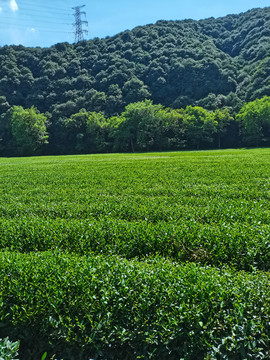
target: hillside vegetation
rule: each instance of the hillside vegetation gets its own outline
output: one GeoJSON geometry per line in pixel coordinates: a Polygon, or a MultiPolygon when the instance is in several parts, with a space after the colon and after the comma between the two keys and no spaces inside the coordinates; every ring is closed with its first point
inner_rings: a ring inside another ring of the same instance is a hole
{"type": "Polygon", "coordinates": [[[59,133],[65,133],[63,123],[74,114],[79,112],[83,109],[87,112],[98,112],[108,117],[121,114],[126,105],[149,98],[155,103],[172,108],[184,108],[188,105],[200,106],[208,110],[214,110],[226,107],[233,116],[245,103],[270,94],[270,51],[270,8],[256,9],[237,15],[230,15],[217,19],[211,18],[198,21],[189,20],[179,21],[159,21],[155,24],[138,27],[104,39],[97,38],[75,44],[60,43],[50,48],[26,48],[22,46],[3,46],[0,50],[0,139],[3,139],[3,118],[11,106],[17,105],[26,108],[36,107],[40,113],[45,113],[48,119],[50,138],[50,153],[59,153],[59,133]]]}
{"type": "Polygon", "coordinates": [[[104,111],[109,115],[119,113],[127,103],[143,100],[146,96],[166,106],[177,108],[189,105],[201,105],[208,108],[218,107],[222,104],[237,108],[242,101],[249,101],[263,95],[270,95],[269,75],[270,21],[270,8],[256,9],[237,15],[230,15],[217,19],[173,21],[159,21],[155,24],[140,27],[103,39],[97,38],[72,45],[67,43],[60,43],[50,48],[25,48],[21,46],[5,46],[0,49],[0,95],[5,96],[9,105],[35,106],[42,112],[48,111],[54,115],[69,116],[83,107],[90,111],[104,111]]]}

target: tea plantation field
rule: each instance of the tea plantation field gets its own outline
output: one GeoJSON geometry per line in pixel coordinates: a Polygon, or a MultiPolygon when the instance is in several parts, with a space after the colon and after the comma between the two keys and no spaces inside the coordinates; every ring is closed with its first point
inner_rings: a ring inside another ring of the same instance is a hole
{"type": "Polygon", "coordinates": [[[47,359],[56,354],[57,360],[98,360],[169,359],[175,360],[270,359],[270,149],[234,150],[167,153],[88,155],[0,159],[0,337],[20,341],[20,360],[40,360],[44,351],[48,352],[47,359]]]}

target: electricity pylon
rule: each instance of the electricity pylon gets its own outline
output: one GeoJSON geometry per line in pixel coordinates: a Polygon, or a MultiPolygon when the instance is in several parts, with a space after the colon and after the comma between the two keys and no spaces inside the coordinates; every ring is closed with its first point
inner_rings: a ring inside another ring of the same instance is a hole
{"type": "Polygon", "coordinates": [[[75,21],[73,25],[75,28],[75,33],[74,31],[75,39],[75,43],[80,41],[84,40],[84,34],[88,34],[88,31],[84,29],[83,30],[83,25],[84,25],[88,26],[88,22],[84,20],[84,22],[81,18],[81,15],[84,15],[86,18],[86,12],[80,10],[86,5],[81,5],[83,6],[78,6],[71,8],[75,11],[74,12],[75,21]]]}

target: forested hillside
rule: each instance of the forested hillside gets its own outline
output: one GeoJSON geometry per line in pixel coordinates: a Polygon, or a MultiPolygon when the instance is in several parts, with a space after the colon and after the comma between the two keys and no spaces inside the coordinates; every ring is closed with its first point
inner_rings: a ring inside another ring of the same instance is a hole
{"type": "Polygon", "coordinates": [[[41,113],[45,113],[49,120],[51,140],[63,122],[81,110],[101,112],[107,117],[120,114],[127,104],[140,101],[148,98],[167,107],[179,109],[190,105],[203,107],[209,111],[227,107],[231,114],[237,113],[244,103],[270,94],[270,8],[254,9],[238,15],[230,15],[217,19],[211,18],[198,21],[189,20],[179,21],[159,21],[155,24],[138,27],[104,39],[97,38],[75,44],[60,43],[50,48],[26,48],[22,46],[5,46],[0,49],[0,113],[2,117],[0,124],[0,137],[3,141],[4,116],[11,106],[17,105],[25,108],[36,107],[41,113]]]}

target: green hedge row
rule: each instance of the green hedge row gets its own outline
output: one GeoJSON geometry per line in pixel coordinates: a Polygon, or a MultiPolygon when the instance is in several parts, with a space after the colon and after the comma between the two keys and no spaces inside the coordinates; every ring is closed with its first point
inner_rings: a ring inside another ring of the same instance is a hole
{"type": "Polygon", "coordinates": [[[23,254],[6,252],[0,253],[0,336],[9,336],[20,340],[22,345],[21,359],[34,360],[41,358],[43,352],[55,353],[66,360],[79,359],[129,359],[211,360],[228,359],[269,359],[270,339],[270,299],[269,295],[270,279],[269,274],[257,271],[247,273],[225,268],[202,267],[193,263],[189,264],[179,264],[160,258],[144,261],[122,259],[116,256],[107,257],[97,256],[89,257],[53,252],[23,254]]]}
{"type": "Polygon", "coordinates": [[[102,254],[114,254],[123,256],[129,259],[136,257],[141,257],[158,255],[178,261],[191,261],[218,266],[222,264],[226,264],[242,270],[250,270],[255,267],[261,270],[270,270],[270,225],[252,225],[244,223],[227,224],[223,223],[211,224],[203,224],[190,220],[183,222],[169,222],[161,221],[157,223],[152,223],[147,221],[135,222],[106,218],[98,220],[92,219],[72,219],[68,221],[64,219],[45,219],[32,217],[21,217],[17,219],[0,219],[0,249],[16,250],[22,252],[54,250],[56,248],[83,255],[87,255],[91,253],[102,254]]]}

